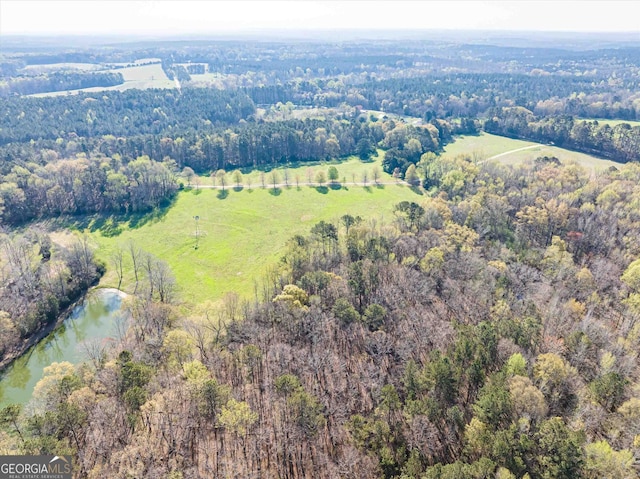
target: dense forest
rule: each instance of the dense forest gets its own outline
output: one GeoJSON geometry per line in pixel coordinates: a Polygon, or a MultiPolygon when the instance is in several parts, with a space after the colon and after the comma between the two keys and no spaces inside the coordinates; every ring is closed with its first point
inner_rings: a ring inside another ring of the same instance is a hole
{"type": "Polygon", "coordinates": [[[343,80],[338,81],[317,79],[280,85],[251,88],[246,91],[256,103],[292,102],[296,104],[309,105],[336,106],[344,102],[370,109],[423,118],[475,117],[494,107],[521,106],[532,110],[539,114],[562,114],[586,117],[636,119],[638,112],[638,80],[619,81],[620,85],[615,87],[606,82],[594,82],[594,78],[586,77],[492,73],[460,73],[444,75],[437,73],[424,77],[397,78],[373,81],[353,85],[343,80]]]}
{"type": "Polygon", "coordinates": [[[344,214],[339,224],[319,222],[307,236],[292,237],[277,272],[271,275],[261,301],[245,305],[232,295],[226,297],[222,317],[185,318],[171,304],[140,297],[127,304],[132,318],[129,333],[113,348],[96,351],[91,364],[76,368],[64,363],[49,371],[29,413],[13,407],[3,410],[3,420],[18,438],[16,447],[30,454],[53,449],[76,454],[83,475],[100,478],[107,469],[116,477],[359,477],[481,478],[490,477],[572,478],[635,477],[632,458],[640,437],[638,398],[639,302],[638,260],[640,231],[635,208],[640,170],[636,163],[595,176],[575,165],[562,165],[548,157],[521,167],[478,166],[465,157],[439,161],[440,193],[416,203],[398,203],[395,224],[375,225],[344,214]],[[446,178],[460,171],[465,178],[451,187],[446,178]]]}
{"type": "MultiPolygon", "coordinates": [[[[196,130],[175,128],[166,130],[166,134],[137,134],[119,138],[111,134],[93,137],[78,137],[74,132],[55,140],[39,140],[28,143],[13,143],[0,147],[4,158],[0,163],[0,171],[7,173],[17,164],[23,166],[31,162],[45,165],[53,160],[74,157],[77,153],[107,156],[120,155],[124,161],[130,161],[145,154],[158,162],[170,157],[180,166],[188,166],[205,173],[216,168],[272,166],[301,161],[315,161],[347,156],[371,150],[383,141],[391,129],[403,130],[402,124],[392,121],[370,122],[356,114],[348,115],[339,115],[331,119],[314,119],[252,122],[235,125],[220,126],[208,125],[196,130]]],[[[406,126],[412,131],[410,136],[420,138],[423,144],[421,151],[436,151],[450,139],[452,127],[446,121],[421,128],[406,126]]],[[[393,142],[394,146],[401,146],[407,135],[403,134],[400,139],[393,142]]]]}
{"type": "Polygon", "coordinates": [[[253,113],[255,108],[251,100],[242,93],[199,88],[187,90],[182,94],[172,90],[147,90],[107,91],[98,93],[44,98],[10,98],[3,102],[5,111],[0,120],[0,144],[27,142],[39,139],[56,139],[71,134],[81,137],[112,135],[118,137],[149,134],[157,135],[175,129],[179,132],[202,129],[215,124],[233,124],[253,113]]]}
{"type": "Polygon", "coordinates": [[[124,165],[118,158],[92,157],[88,158],[83,153],[72,159],[50,162],[45,165],[30,163],[24,166],[14,166],[9,174],[4,176],[0,185],[0,218],[4,224],[11,225],[21,224],[34,219],[54,217],[65,215],[87,214],[104,212],[121,213],[134,213],[148,211],[155,207],[165,206],[170,202],[178,187],[172,164],[156,162],[144,156],[138,158],[124,165]]]}

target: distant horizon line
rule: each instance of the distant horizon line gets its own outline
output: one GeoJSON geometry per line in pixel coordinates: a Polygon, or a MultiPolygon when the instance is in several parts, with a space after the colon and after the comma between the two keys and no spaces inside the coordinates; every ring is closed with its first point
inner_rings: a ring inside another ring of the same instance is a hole
{"type": "Polygon", "coordinates": [[[233,30],[223,30],[207,32],[186,32],[174,33],[152,32],[131,32],[127,31],[91,33],[87,32],[15,32],[5,33],[0,31],[0,37],[72,37],[109,38],[127,36],[138,38],[183,38],[237,36],[248,36],[267,33],[283,36],[294,34],[308,35],[313,33],[330,34],[338,33],[356,35],[367,33],[422,34],[445,33],[498,34],[503,34],[570,35],[622,36],[635,35],[640,43],[640,31],[628,30],[615,31],[609,30],[525,30],[521,29],[451,28],[400,29],[396,28],[340,28],[316,27],[301,29],[277,28],[253,28],[233,30]]]}
{"type": "Polygon", "coordinates": [[[5,33],[0,30],[0,36],[7,37],[114,37],[125,35],[140,37],[192,37],[238,35],[265,33],[287,34],[296,33],[306,34],[340,32],[354,34],[370,32],[371,33],[435,33],[440,32],[455,33],[521,33],[576,35],[574,34],[593,35],[636,35],[640,42],[640,31],[630,30],[615,31],[611,30],[520,30],[476,28],[413,28],[409,29],[391,28],[341,28],[317,27],[315,28],[294,29],[284,28],[251,28],[235,30],[221,30],[214,32],[194,32],[174,33],[152,32],[129,32],[125,31],[104,33],[78,32],[15,32],[5,33]]]}

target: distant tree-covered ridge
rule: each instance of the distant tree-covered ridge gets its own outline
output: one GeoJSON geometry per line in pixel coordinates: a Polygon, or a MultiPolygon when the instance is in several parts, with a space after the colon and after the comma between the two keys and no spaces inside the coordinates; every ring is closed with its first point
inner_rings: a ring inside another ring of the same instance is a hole
{"type": "Polygon", "coordinates": [[[473,118],[484,115],[490,108],[516,106],[522,106],[541,115],[555,115],[560,114],[586,117],[615,118],[635,120],[640,112],[635,104],[638,82],[631,79],[615,86],[601,82],[594,82],[593,78],[571,76],[492,73],[465,73],[445,74],[437,70],[431,74],[416,77],[385,79],[374,81],[358,82],[354,84],[309,78],[304,81],[248,88],[244,91],[258,104],[272,103],[289,101],[295,104],[333,107],[345,103],[396,114],[413,116],[430,120],[436,118],[473,118]]]}
{"type": "Polygon", "coordinates": [[[118,72],[87,72],[83,73],[69,72],[55,72],[45,75],[10,78],[6,83],[0,84],[0,97],[7,97],[11,95],[26,95],[47,92],[52,92],[95,87],[109,87],[122,84],[124,81],[122,74],[118,72]]]}
{"type": "Polygon", "coordinates": [[[107,135],[119,137],[149,134],[158,134],[176,130],[180,131],[205,129],[210,125],[235,123],[256,112],[253,103],[244,93],[200,88],[182,90],[144,90],[108,91],[90,94],[82,93],[75,95],[40,98],[8,98],[3,101],[4,114],[0,118],[0,145],[12,142],[27,142],[40,139],[56,139],[72,133],[80,137],[93,137],[107,135]]]}

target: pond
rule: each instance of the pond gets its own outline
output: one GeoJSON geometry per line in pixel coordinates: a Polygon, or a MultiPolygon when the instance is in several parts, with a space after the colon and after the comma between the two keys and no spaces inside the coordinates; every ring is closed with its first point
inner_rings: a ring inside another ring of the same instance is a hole
{"type": "Polygon", "coordinates": [[[61,325],[9,366],[0,377],[0,408],[12,403],[26,404],[31,398],[36,383],[42,378],[44,368],[55,362],[67,361],[73,363],[81,362],[87,359],[87,345],[97,341],[106,342],[111,340],[115,335],[124,293],[113,289],[93,290],[82,303],[74,308],[61,325]]]}

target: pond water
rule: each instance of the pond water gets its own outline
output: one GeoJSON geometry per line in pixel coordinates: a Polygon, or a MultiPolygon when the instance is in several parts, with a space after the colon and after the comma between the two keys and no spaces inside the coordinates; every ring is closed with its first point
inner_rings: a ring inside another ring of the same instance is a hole
{"type": "Polygon", "coordinates": [[[25,354],[13,362],[0,376],[0,408],[12,403],[26,404],[30,400],[36,383],[42,378],[44,368],[55,362],[66,361],[76,363],[87,360],[86,345],[96,341],[111,341],[116,331],[116,324],[120,316],[123,293],[114,289],[93,290],[81,305],[75,307],[60,327],[53,331],[25,354]]]}

